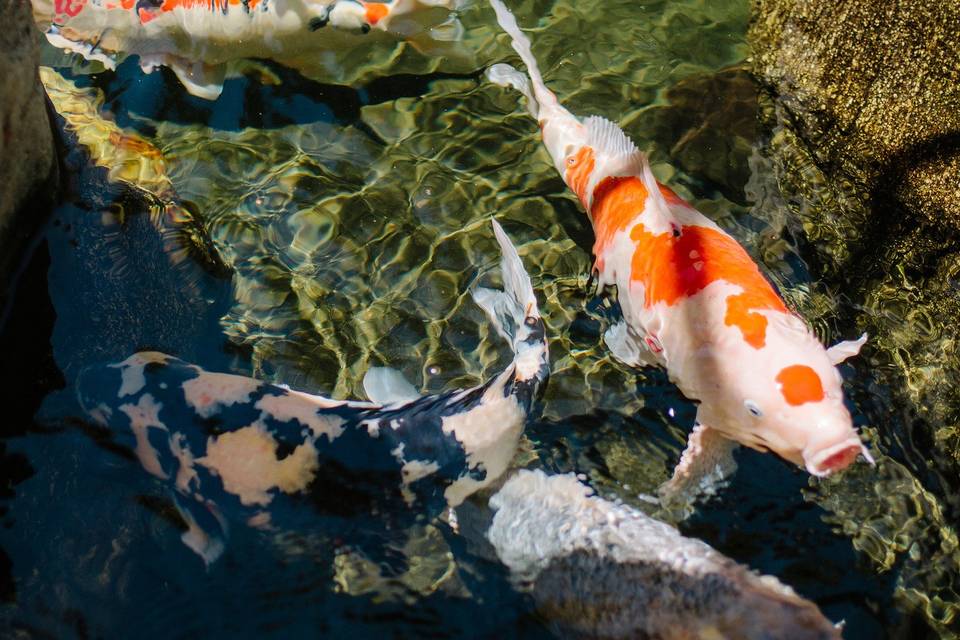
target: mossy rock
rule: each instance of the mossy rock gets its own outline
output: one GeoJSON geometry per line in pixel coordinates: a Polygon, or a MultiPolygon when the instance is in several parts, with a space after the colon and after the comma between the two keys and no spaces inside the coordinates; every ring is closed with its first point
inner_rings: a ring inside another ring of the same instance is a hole
{"type": "Polygon", "coordinates": [[[753,70],[761,81],[775,94],[818,163],[828,174],[840,171],[854,180],[865,193],[896,200],[912,217],[955,232],[960,229],[960,13],[960,3],[928,0],[906,3],[891,3],[880,0],[754,0],[754,16],[748,36],[753,50],[753,70]]]}

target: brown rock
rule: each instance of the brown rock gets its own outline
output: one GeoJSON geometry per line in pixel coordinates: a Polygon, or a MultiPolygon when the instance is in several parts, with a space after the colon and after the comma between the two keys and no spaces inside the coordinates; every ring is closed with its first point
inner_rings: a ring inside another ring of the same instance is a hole
{"type": "Polygon", "coordinates": [[[791,116],[794,126],[827,173],[843,172],[868,193],[880,192],[896,198],[906,210],[920,219],[960,231],[960,40],[960,3],[937,0],[754,0],[754,17],[749,36],[754,51],[753,69],[791,116]]]}
{"type": "MultiPolygon", "coordinates": [[[[36,217],[36,208],[45,209],[50,203],[50,182],[57,168],[54,143],[37,71],[40,34],[33,21],[30,2],[26,0],[0,0],[0,15],[4,15],[4,23],[0,33],[0,109],[0,247],[8,248],[16,216],[19,212],[36,217]]],[[[0,271],[7,265],[0,264],[0,271]]]]}

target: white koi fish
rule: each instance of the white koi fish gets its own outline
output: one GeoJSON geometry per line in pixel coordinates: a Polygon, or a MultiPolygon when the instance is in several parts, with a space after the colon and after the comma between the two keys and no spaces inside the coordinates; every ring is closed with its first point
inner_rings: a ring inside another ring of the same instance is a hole
{"type": "Polygon", "coordinates": [[[389,2],[358,0],[32,0],[35,18],[52,45],[78,53],[111,69],[127,55],[138,55],[145,73],[161,65],[172,68],[190,94],[213,100],[221,94],[228,62],[244,59],[271,59],[297,67],[297,60],[311,59],[319,69],[324,66],[323,52],[368,44],[358,36],[371,40],[405,39],[424,50],[459,38],[463,29],[449,11],[456,8],[458,0],[393,0],[389,2]]]}
{"type": "Polygon", "coordinates": [[[306,505],[315,505],[318,516],[381,513],[386,530],[403,531],[392,518],[439,514],[497,480],[509,467],[534,400],[549,376],[547,341],[533,289],[514,246],[496,222],[492,223],[503,255],[501,263],[504,292],[480,288],[473,291],[475,301],[486,311],[498,332],[511,343],[516,357],[502,373],[477,387],[421,397],[397,372],[382,368],[370,369],[363,383],[371,402],[336,401],[242,376],[209,372],[162,353],[140,352],[119,363],[89,367],[80,374],[76,386],[81,406],[96,421],[127,442],[145,471],[170,484],[186,529],[181,539],[209,564],[222,553],[229,522],[239,519],[250,525],[268,529],[302,521],[306,505]]]}
{"type": "Polygon", "coordinates": [[[744,249],[728,234],[654,178],[648,160],[618,126],[596,115],[581,120],[564,108],[543,81],[526,36],[519,29],[514,17],[499,0],[491,0],[499,22],[528,69],[529,78],[506,64],[494,65],[487,73],[492,82],[515,87],[526,95],[530,113],[539,121],[544,143],[558,171],[588,212],[595,234],[595,270],[600,286],[616,285],[624,320],[607,331],[605,341],[617,359],[634,366],[660,365],[686,396],[699,402],[696,425],[671,481],[660,490],[663,497],[706,488],[736,468],[731,452],[737,442],[760,451],[772,451],[816,476],[826,476],[847,467],[860,455],[873,462],[858,436],[844,402],[841,376],[835,365],[858,352],[867,336],[825,349],[803,320],[790,311],[744,249]]]}
{"type": "Polygon", "coordinates": [[[840,640],[840,631],[810,602],[772,576],[760,576],[701,541],[683,536],[674,528],[635,509],[603,500],[571,474],[548,476],[541,471],[522,470],[511,476],[489,502],[494,514],[486,535],[502,562],[510,568],[513,579],[530,590],[540,614],[565,638],[643,638],[653,640],[675,640],[737,638],[748,640],[787,638],[794,640],[840,640]]]}

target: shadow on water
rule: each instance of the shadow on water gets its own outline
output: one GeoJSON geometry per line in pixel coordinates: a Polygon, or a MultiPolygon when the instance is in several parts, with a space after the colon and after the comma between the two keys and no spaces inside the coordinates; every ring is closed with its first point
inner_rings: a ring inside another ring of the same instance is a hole
{"type": "MultiPolygon", "coordinates": [[[[23,257],[19,277],[11,284],[12,290],[0,330],[0,348],[5,357],[0,360],[0,373],[4,382],[0,387],[0,403],[4,408],[4,418],[0,425],[0,526],[8,530],[16,525],[16,516],[7,503],[15,497],[16,487],[34,474],[34,469],[28,457],[19,451],[8,450],[9,439],[21,437],[35,429],[34,415],[47,393],[64,385],[64,379],[54,363],[50,339],[56,314],[47,294],[46,276],[51,259],[46,243],[42,241],[30,247],[23,257]]],[[[0,602],[13,602],[17,596],[11,558],[0,544],[0,602]]]]}

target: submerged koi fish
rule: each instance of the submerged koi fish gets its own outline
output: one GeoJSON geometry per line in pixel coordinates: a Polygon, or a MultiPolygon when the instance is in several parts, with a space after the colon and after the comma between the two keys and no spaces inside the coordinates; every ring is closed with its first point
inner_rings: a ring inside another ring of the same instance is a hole
{"type": "Polygon", "coordinates": [[[450,12],[459,0],[393,0],[389,2],[358,0],[32,0],[35,18],[52,45],[81,54],[87,59],[99,61],[112,70],[126,55],[138,55],[145,73],[160,65],[171,67],[190,94],[215,100],[222,91],[228,62],[252,58],[272,59],[296,68],[304,56],[314,61],[317,68],[327,65],[323,53],[368,43],[356,35],[370,34],[364,38],[405,39],[423,50],[459,39],[463,29],[450,12]]]}
{"type": "Polygon", "coordinates": [[[543,81],[526,36],[519,29],[513,16],[499,0],[491,0],[499,22],[528,69],[529,78],[506,64],[494,65],[487,73],[492,82],[516,88],[526,95],[530,112],[539,122],[545,145],[557,169],[588,212],[595,234],[595,270],[600,286],[616,285],[624,320],[606,331],[605,342],[618,359],[633,366],[660,365],[688,398],[699,401],[697,423],[671,481],[660,490],[663,497],[706,488],[737,468],[731,454],[736,442],[760,451],[772,451],[816,476],[825,476],[848,467],[860,454],[874,462],[860,440],[844,403],[841,376],[835,365],[858,353],[867,336],[825,349],[803,321],[790,310],[737,241],[654,178],[647,159],[619,127],[600,116],[579,119],[564,108],[543,81]]]}
{"type": "MultiPolygon", "coordinates": [[[[104,96],[98,89],[79,86],[48,67],[40,66],[38,71],[47,96],[57,115],[55,120],[65,152],[64,161],[73,172],[102,171],[108,184],[122,186],[128,193],[124,198],[132,197],[143,201],[145,213],[162,239],[164,252],[173,268],[192,270],[199,261],[210,273],[225,274],[229,271],[214,247],[206,229],[183,204],[171,181],[163,152],[134,131],[121,128],[103,110],[104,96]]],[[[116,215],[103,214],[104,238],[119,237],[116,230],[125,223],[122,207],[115,207],[116,215]]],[[[121,197],[100,186],[85,193],[77,193],[70,196],[85,199],[90,195],[95,198],[121,197]]],[[[119,247],[111,253],[117,266],[124,265],[129,258],[119,247]]],[[[187,287],[192,276],[184,274],[181,283],[187,287]]]]}
{"type": "Polygon", "coordinates": [[[497,223],[492,223],[503,255],[501,263],[504,291],[477,288],[472,295],[514,350],[514,360],[504,372],[478,387],[422,397],[392,369],[371,369],[363,383],[371,402],[336,401],[241,376],[210,372],[157,352],[140,352],[121,362],[84,369],[76,384],[81,407],[96,421],[129,441],[145,471],[169,483],[181,499],[175,501],[187,528],[182,540],[209,564],[221,555],[229,521],[238,517],[261,528],[281,527],[300,516],[295,504],[314,503],[319,513],[349,511],[390,513],[394,506],[414,506],[433,515],[460,504],[467,496],[495,481],[508,469],[535,397],[549,376],[547,341],[533,290],[516,250],[497,223]]]}
{"type": "Polygon", "coordinates": [[[513,579],[528,587],[541,615],[558,629],[560,637],[597,638],[644,638],[652,640],[680,640],[716,638],[820,640],[839,639],[842,634],[817,608],[774,577],[758,575],[700,541],[681,535],[676,529],[628,506],[615,504],[596,496],[571,474],[548,476],[541,471],[522,470],[511,476],[489,502],[495,512],[486,535],[502,562],[510,568],[513,579]]]}

